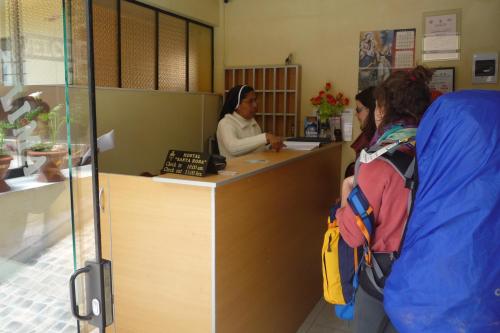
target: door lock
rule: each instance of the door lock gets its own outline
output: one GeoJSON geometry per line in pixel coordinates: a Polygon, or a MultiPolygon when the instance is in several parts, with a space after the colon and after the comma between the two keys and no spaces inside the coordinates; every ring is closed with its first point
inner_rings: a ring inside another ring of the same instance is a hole
{"type": "Polygon", "coordinates": [[[98,299],[94,298],[92,301],[92,312],[95,316],[99,316],[100,314],[100,304],[98,299]]]}

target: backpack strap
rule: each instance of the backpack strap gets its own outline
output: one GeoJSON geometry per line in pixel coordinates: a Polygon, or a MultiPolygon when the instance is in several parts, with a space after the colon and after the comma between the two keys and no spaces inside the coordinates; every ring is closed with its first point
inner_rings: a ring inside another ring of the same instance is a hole
{"type": "MultiPolygon", "coordinates": [[[[414,195],[416,192],[416,157],[409,155],[398,150],[402,144],[409,144],[415,146],[414,138],[410,137],[381,147],[376,145],[361,153],[355,164],[354,187],[347,200],[356,216],[356,223],[361,231],[365,239],[365,243],[363,247],[365,258],[367,276],[373,286],[379,293],[383,294],[383,289],[379,287],[376,281],[375,276],[380,280],[384,275],[376,259],[372,254],[370,247],[371,239],[371,235],[373,231],[374,221],[373,210],[358,184],[357,179],[359,172],[360,163],[369,163],[378,158],[383,159],[392,166],[404,180],[405,187],[411,190],[409,198],[408,209],[409,212],[404,226],[400,244],[403,242],[408,220],[411,214],[414,195]]],[[[396,255],[400,254],[401,244],[396,255]]]]}
{"type": "Polygon", "coordinates": [[[378,286],[374,277],[374,272],[378,279],[382,279],[384,275],[377,261],[373,255],[370,248],[371,240],[371,235],[373,231],[374,221],[373,210],[361,189],[359,186],[355,186],[348,197],[347,200],[356,217],[356,224],[361,231],[365,239],[365,242],[363,246],[364,260],[367,265],[367,269],[366,269],[368,277],[377,291],[383,294],[383,290],[378,286]]]}
{"type": "Polygon", "coordinates": [[[408,222],[413,209],[413,204],[417,189],[418,182],[417,177],[417,160],[416,155],[411,156],[400,151],[394,151],[396,152],[386,154],[379,157],[393,167],[398,174],[402,177],[406,189],[407,187],[410,191],[408,198],[407,212],[407,216],[400,239],[401,239],[399,248],[394,254],[396,258],[399,257],[407,228],[408,222]]]}
{"type": "Polygon", "coordinates": [[[371,266],[367,266],[365,267],[365,271],[369,280],[371,284],[379,293],[383,295],[384,293],[383,289],[379,287],[374,276],[374,275],[373,271],[377,272],[376,266],[377,267],[380,275],[379,279],[383,278],[384,276],[376,260],[373,260],[373,270],[371,266]]]}
{"type": "Polygon", "coordinates": [[[355,214],[356,224],[365,238],[365,243],[363,247],[364,254],[365,260],[368,264],[371,264],[372,257],[370,248],[371,240],[371,236],[373,232],[374,221],[373,210],[361,189],[357,184],[353,189],[346,200],[355,214]]]}
{"type": "Polygon", "coordinates": [[[415,198],[416,197],[416,193],[418,189],[418,165],[416,152],[415,150],[415,155],[413,159],[407,169],[404,175],[405,179],[405,187],[410,189],[410,193],[408,201],[408,215],[404,226],[398,251],[395,254],[397,259],[400,256],[402,247],[403,246],[406,234],[408,223],[413,211],[415,198]]]}

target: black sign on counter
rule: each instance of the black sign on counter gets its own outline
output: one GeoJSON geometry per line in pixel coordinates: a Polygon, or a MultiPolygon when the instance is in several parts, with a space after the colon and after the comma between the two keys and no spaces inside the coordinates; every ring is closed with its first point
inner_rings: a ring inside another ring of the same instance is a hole
{"type": "Polygon", "coordinates": [[[184,151],[176,150],[170,150],[167,155],[164,166],[161,172],[162,174],[167,173],[179,174],[193,176],[202,177],[206,175],[209,160],[209,156],[206,154],[195,152],[184,151]]]}

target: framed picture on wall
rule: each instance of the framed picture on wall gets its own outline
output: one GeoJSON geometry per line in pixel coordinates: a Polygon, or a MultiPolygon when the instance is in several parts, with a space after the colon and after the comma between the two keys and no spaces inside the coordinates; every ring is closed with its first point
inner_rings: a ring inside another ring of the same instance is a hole
{"type": "Polygon", "coordinates": [[[444,94],[445,93],[451,92],[455,90],[455,67],[441,67],[439,68],[435,68],[433,76],[429,86],[431,89],[439,91],[444,94]]]}
{"type": "Polygon", "coordinates": [[[422,59],[424,61],[435,61],[458,60],[460,56],[461,15],[461,9],[453,9],[451,10],[447,10],[423,13],[423,29],[422,50],[423,54],[422,59]]]}
{"type": "Polygon", "coordinates": [[[359,46],[359,54],[358,91],[361,91],[371,86],[376,86],[389,77],[391,73],[397,70],[403,70],[415,67],[415,52],[416,28],[405,28],[405,29],[370,31],[364,31],[360,33],[359,46]]]}

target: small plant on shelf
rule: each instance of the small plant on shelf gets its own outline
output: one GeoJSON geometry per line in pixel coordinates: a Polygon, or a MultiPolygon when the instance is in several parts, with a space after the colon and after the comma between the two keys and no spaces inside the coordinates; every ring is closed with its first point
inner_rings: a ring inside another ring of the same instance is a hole
{"type": "Polygon", "coordinates": [[[49,112],[42,112],[36,109],[29,113],[34,113],[28,116],[28,118],[36,118],[39,122],[47,124],[48,130],[48,142],[39,143],[32,146],[30,150],[38,152],[43,152],[52,151],[60,149],[56,144],[57,140],[57,136],[61,128],[65,122],[65,118],[61,111],[63,110],[62,104],[59,104],[51,108],[49,112]]]}
{"type": "Polygon", "coordinates": [[[28,101],[32,109],[24,114],[16,120],[15,125],[18,128],[29,126],[36,120],[34,131],[45,141],[32,145],[27,151],[27,155],[34,161],[41,161],[40,171],[38,180],[45,182],[57,182],[66,179],[60,170],[67,155],[67,145],[61,144],[57,144],[57,138],[62,126],[65,124],[65,119],[64,108],[62,104],[58,104],[51,108],[40,97],[41,93],[37,92],[19,100],[20,105],[28,101]]]}
{"type": "Polygon", "coordinates": [[[6,121],[0,121],[0,157],[6,156],[10,156],[10,155],[5,147],[5,140],[7,132],[7,130],[14,128],[15,128],[15,125],[10,123],[6,121]]]}

